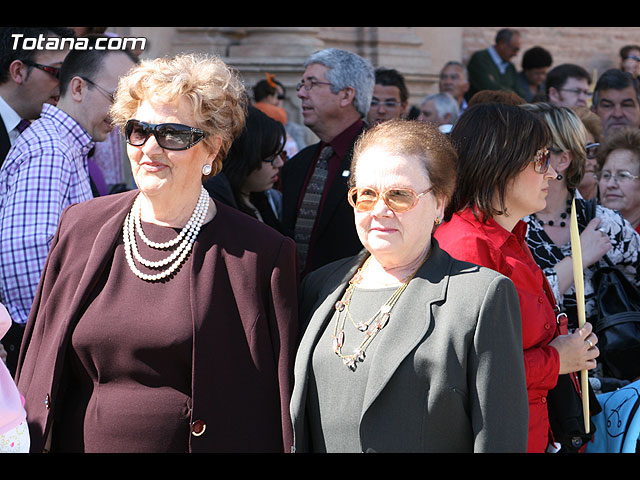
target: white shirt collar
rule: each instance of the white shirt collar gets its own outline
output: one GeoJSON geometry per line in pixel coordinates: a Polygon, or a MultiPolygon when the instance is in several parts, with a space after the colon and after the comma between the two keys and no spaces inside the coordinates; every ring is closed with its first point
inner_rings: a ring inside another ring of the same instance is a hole
{"type": "Polygon", "coordinates": [[[21,120],[21,118],[9,105],[0,95],[0,114],[12,144],[19,134],[16,128],[21,120]]]}

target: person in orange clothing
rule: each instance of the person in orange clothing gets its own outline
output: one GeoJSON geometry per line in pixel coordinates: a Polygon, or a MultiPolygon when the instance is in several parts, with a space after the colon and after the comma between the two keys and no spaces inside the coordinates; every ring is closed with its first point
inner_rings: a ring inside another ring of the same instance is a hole
{"type": "Polygon", "coordinates": [[[536,264],[526,243],[526,224],[520,219],[545,207],[549,180],[558,176],[550,165],[546,146],[550,144],[550,135],[546,126],[532,114],[517,106],[492,103],[473,105],[459,118],[450,135],[459,155],[458,173],[454,195],[445,212],[445,222],[436,229],[435,236],[442,248],[455,258],[493,269],[510,278],[518,291],[522,321],[524,358],[529,402],[529,421],[528,452],[541,453],[558,448],[554,439],[547,399],[563,373],[575,379],[574,371],[596,368],[597,340],[588,323],[570,335],[566,334],[566,322],[559,326],[556,300],[542,271],[536,264]]]}

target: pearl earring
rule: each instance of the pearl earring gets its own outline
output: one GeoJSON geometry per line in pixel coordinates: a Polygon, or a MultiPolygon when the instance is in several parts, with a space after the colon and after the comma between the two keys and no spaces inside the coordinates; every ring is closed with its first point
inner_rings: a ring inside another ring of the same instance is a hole
{"type": "Polygon", "coordinates": [[[208,164],[205,164],[202,168],[202,174],[205,176],[210,175],[212,171],[212,166],[208,164]]]}

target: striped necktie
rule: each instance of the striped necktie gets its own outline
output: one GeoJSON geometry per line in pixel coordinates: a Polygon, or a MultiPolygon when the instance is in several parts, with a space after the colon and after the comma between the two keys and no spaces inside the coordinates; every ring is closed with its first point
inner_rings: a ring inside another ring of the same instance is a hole
{"type": "Polygon", "coordinates": [[[321,151],[318,157],[314,171],[307,186],[301,205],[296,222],[295,229],[295,239],[298,249],[301,272],[305,267],[309,248],[309,244],[315,223],[327,178],[328,165],[328,161],[333,153],[331,146],[327,145],[321,151]]]}

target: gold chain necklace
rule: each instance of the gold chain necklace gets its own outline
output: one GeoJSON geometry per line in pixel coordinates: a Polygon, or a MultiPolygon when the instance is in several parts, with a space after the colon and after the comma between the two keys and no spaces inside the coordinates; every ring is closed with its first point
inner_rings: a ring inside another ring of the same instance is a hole
{"type": "Polygon", "coordinates": [[[334,307],[337,313],[336,321],[332,337],[332,347],[334,352],[351,371],[355,371],[358,363],[364,362],[366,349],[382,329],[388,324],[392,310],[399,298],[418,271],[430,256],[433,247],[431,247],[425,258],[418,267],[394,292],[391,296],[368,321],[355,321],[351,315],[349,307],[356,285],[362,280],[362,272],[366,267],[371,257],[367,259],[350,280],[341,300],[337,301],[334,307]],[[345,336],[344,328],[347,316],[358,330],[364,333],[364,339],[352,354],[346,355],[342,353],[345,336]]]}

